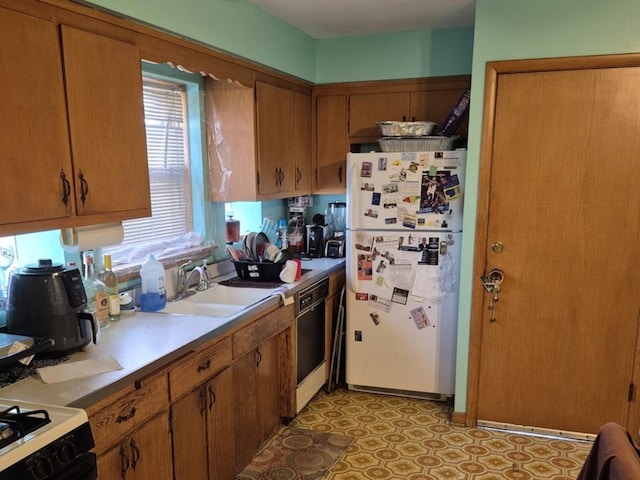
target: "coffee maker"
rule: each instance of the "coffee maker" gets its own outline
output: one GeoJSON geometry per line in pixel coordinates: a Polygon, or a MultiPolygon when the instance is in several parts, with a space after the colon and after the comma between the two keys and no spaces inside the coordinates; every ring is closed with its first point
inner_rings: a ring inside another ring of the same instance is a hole
{"type": "Polygon", "coordinates": [[[325,224],[323,215],[318,214],[313,217],[313,225],[306,225],[307,237],[307,247],[306,252],[307,256],[316,258],[323,257],[325,250],[325,242],[331,235],[331,227],[325,224]]]}
{"type": "Polygon", "coordinates": [[[346,202],[331,202],[329,205],[329,221],[332,233],[331,237],[326,240],[325,245],[325,256],[331,258],[339,258],[344,257],[346,220],[346,202]]]}

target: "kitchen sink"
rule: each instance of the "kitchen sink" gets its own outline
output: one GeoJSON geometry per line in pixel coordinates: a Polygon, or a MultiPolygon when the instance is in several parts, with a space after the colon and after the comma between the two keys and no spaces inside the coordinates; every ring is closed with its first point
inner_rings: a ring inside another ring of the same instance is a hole
{"type": "Polygon", "coordinates": [[[274,294],[278,294],[282,288],[269,289],[245,287],[231,287],[218,284],[213,284],[208,290],[200,291],[175,301],[167,302],[166,307],[160,312],[169,313],[210,316],[215,317],[227,317],[232,316],[269,298],[274,294]]]}

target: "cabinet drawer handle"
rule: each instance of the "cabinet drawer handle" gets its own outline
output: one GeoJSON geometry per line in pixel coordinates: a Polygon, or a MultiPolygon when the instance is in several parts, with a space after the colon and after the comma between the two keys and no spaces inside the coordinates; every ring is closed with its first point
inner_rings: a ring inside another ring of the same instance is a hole
{"type": "Polygon", "coordinates": [[[63,169],[62,168],[60,175],[60,179],[62,180],[63,190],[63,195],[62,200],[66,207],[68,204],[69,199],[71,191],[70,184],[70,183],[67,179],[63,169]]]}
{"type": "Polygon", "coordinates": [[[298,167],[296,167],[297,176],[296,181],[296,187],[299,184],[302,177],[302,173],[298,167]]]}
{"type": "Polygon", "coordinates": [[[126,477],[126,473],[129,468],[129,460],[123,447],[122,444],[119,452],[121,463],[121,478],[124,480],[126,477]]]}
{"type": "Polygon", "coordinates": [[[339,183],[343,183],[343,168],[341,165],[338,170],[339,183]]]}
{"type": "Polygon", "coordinates": [[[208,408],[210,412],[211,411],[216,400],[216,397],[215,392],[211,386],[209,384],[208,388],[209,398],[209,404],[208,408]]]}
{"type": "Polygon", "coordinates": [[[81,185],[81,201],[84,206],[85,204],[86,198],[89,191],[89,188],[88,183],[84,176],[82,172],[80,171],[78,175],[81,185]]]}
{"type": "Polygon", "coordinates": [[[132,437],[130,444],[131,451],[132,457],[132,462],[131,466],[134,471],[135,471],[137,463],[139,462],[140,458],[140,451],[136,444],[134,439],[132,437]]]}
{"type": "Polygon", "coordinates": [[[201,403],[200,413],[201,417],[204,417],[204,414],[207,408],[207,403],[205,387],[203,386],[202,386],[199,392],[200,399],[201,403]]]}
{"type": "Polygon", "coordinates": [[[258,350],[256,350],[255,354],[256,366],[259,366],[262,361],[262,355],[260,351],[258,350]]]}
{"type": "Polygon", "coordinates": [[[206,363],[204,364],[198,365],[197,370],[197,372],[201,372],[210,368],[211,366],[211,359],[207,359],[206,363]]]}
{"type": "Polygon", "coordinates": [[[116,422],[117,423],[122,423],[131,419],[135,416],[136,410],[136,409],[137,408],[133,407],[130,412],[129,415],[124,416],[122,415],[117,417],[116,422]]]}

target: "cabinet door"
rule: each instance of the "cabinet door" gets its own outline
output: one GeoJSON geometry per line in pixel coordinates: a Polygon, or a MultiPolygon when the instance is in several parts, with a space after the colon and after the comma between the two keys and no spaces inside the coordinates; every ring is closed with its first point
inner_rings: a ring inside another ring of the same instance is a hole
{"type": "Polygon", "coordinates": [[[259,429],[260,441],[266,440],[278,427],[281,424],[279,403],[280,395],[280,384],[278,354],[278,337],[276,336],[262,343],[258,348],[257,379],[258,405],[260,406],[259,423],[259,429]]]}
{"type": "Polygon", "coordinates": [[[171,448],[168,415],[164,413],[158,415],[106,453],[98,458],[98,477],[108,479],[125,478],[129,480],[147,480],[152,478],[156,480],[169,480],[173,479],[171,448]]]}
{"type": "Polygon", "coordinates": [[[141,61],[137,46],[62,25],[63,55],[68,104],[71,145],[75,175],[76,207],[78,216],[117,213],[114,219],[141,217],[151,215],[141,76],[141,61]]]}
{"type": "Polygon", "coordinates": [[[283,192],[293,192],[295,188],[295,161],[294,152],[291,146],[294,136],[294,120],[295,112],[293,91],[256,81],[257,144],[258,151],[259,191],[260,195],[268,195],[283,192]]]}
{"type": "MultiPolygon", "coordinates": [[[[227,368],[206,385],[208,398],[207,409],[207,424],[209,460],[209,480],[233,480],[235,476],[234,416],[235,405],[233,399],[233,377],[231,368],[227,368]]],[[[204,478],[192,474],[191,478],[204,478]]]]}
{"type": "Polygon", "coordinates": [[[312,157],[311,134],[311,96],[295,92],[295,163],[296,167],[295,176],[295,191],[297,195],[308,195],[311,191],[312,157]]]}
{"type": "MultiPolygon", "coordinates": [[[[416,118],[419,121],[432,121],[439,124],[446,119],[449,113],[465,90],[458,88],[434,91],[421,91],[411,92],[411,116],[416,118]]],[[[466,137],[468,126],[468,115],[465,115],[456,128],[455,133],[466,137]]]]}
{"type": "Polygon", "coordinates": [[[377,138],[382,136],[377,122],[386,121],[402,121],[403,117],[407,121],[411,121],[410,112],[410,92],[399,92],[397,93],[357,94],[350,95],[349,100],[349,137],[368,137],[377,138]]]}
{"type": "Polygon", "coordinates": [[[173,458],[175,480],[206,479],[208,474],[207,463],[206,398],[206,386],[201,386],[171,406],[171,420],[173,451],[174,459],[173,458]]]}
{"type": "Polygon", "coordinates": [[[0,136],[0,178],[7,180],[3,182],[2,207],[0,211],[0,225],[13,224],[20,222],[68,217],[72,214],[71,197],[64,202],[65,186],[60,176],[64,175],[69,182],[73,182],[70,157],[62,70],[57,27],[48,21],[0,8],[0,97],[3,107],[3,113],[0,117],[0,129],[4,132],[0,136]]]}
{"type": "Polygon", "coordinates": [[[316,97],[316,168],[314,182],[313,193],[344,193],[346,186],[346,157],[349,150],[347,143],[347,97],[343,95],[328,95],[316,97]]]}
{"type": "Polygon", "coordinates": [[[258,415],[258,393],[256,389],[257,375],[257,354],[256,350],[252,350],[235,361],[232,367],[233,373],[234,424],[236,468],[237,473],[250,461],[259,444],[258,415]]]}

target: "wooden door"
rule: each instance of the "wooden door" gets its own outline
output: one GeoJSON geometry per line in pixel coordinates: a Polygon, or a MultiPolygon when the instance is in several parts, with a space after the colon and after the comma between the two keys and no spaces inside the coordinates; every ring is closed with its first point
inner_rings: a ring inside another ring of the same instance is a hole
{"type": "MultiPolygon", "coordinates": [[[[63,78],[57,27],[48,21],[0,8],[0,58],[0,100],[3,106],[3,113],[0,117],[0,156],[0,176],[3,180],[2,208],[0,212],[0,224],[7,225],[25,222],[69,217],[72,213],[73,199],[68,196],[64,205],[65,189],[62,174],[69,183],[73,181],[68,136],[63,78]]],[[[15,233],[14,227],[9,226],[1,231],[8,234],[15,233]]]]}
{"type": "Polygon", "coordinates": [[[344,193],[346,188],[346,157],[349,152],[349,148],[347,144],[347,97],[343,95],[328,95],[316,97],[316,166],[313,193],[344,193]]]}
{"type": "Polygon", "coordinates": [[[171,406],[171,422],[173,446],[173,460],[175,480],[187,480],[197,478],[206,479],[208,474],[207,463],[208,453],[206,419],[206,384],[186,395],[171,406]]]}
{"type": "Polygon", "coordinates": [[[99,478],[112,479],[124,478],[134,480],[169,480],[173,479],[171,452],[171,442],[170,437],[168,415],[164,413],[156,416],[105,454],[98,457],[97,464],[99,478]]]}
{"type": "Polygon", "coordinates": [[[353,94],[349,96],[349,137],[372,137],[376,138],[381,136],[380,129],[376,122],[389,121],[412,121],[410,114],[410,93],[406,92],[395,92],[391,93],[353,94]]]}
{"type": "Polygon", "coordinates": [[[294,140],[294,119],[295,115],[294,92],[262,82],[256,82],[257,148],[259,169],[259,195],[267,195],[282,192],[293,192],[295,188],[295,163],[294,152],[291,145],[294,140]]]}
{"type": "MultiPolygon", "coordinates": [[[[473,331],[480,342],[477,358],[477,420],[565,431],[596,433],[603,422],[614,421],[638,428],[637,414],[628,415],[637,397],[628,398],[634,372],[638,316],[640,309],[640,196],[638,192],[640,180],[640,67],[608,68],[597,59],[579,59],[572,63],[562,59],[534,62],[501,62],[495,71],[488,69],[476,250],[473,331]],[[493,311],[489,309],[491,297],[480,285],[479,276],[499,268],[504,275],[493,311]]],[[[474,378],[476,371],[470,366],[470,379],[474,378]]]]}
{"type": "Polygon", "coordinates": [[[236,473],[238,473],[248,464],[259,444],[259,438],[258,413],[259,409],[257,389],[257,370],[256,365],[258,361],[256,350],[252,350],[233,362],[233,376],[234,421],[236,473]]]}
{"type": "Polygon", "coordinates": [[[311,132],[311,99],[309,95],[299,93],[295,92],[295,163],[296,167],[295,174],[295,192],[299,195],[309,195],[311,191],[312,157],[311,132]]]}
{"type": "Polygon", "coordinates": [[[146,147],[142,87],[141,61],[137,46],[66,26],[62,26],[63,52],[71,137],[71,146],[75,176],[77,215],[90,215],[119,212],[113,219],[132,218],[151,215],[149,177],[146,147]]]}
{"type": "MultiPolygon", "coordinates": [[[[235,476],[234,415],[232,368],[227,368],[217,375],[207,386],[209,399],[207,417],[208,428],[209,476],[209,480],[233,480],[235,476]]],[[[205,478],[192,475],[191,478],[205,478]]]]}
{"type": "MultiPolygon", "coordinates": [[[[426,90],[411,92],[411,118],[415,118],[418,121],[432,121],[436,123],[433,134],[435,135],[435,131],[440,123],[447,119],[450,112],[464,92],[466,87],[461,82],[457,82],[461,85],[452,85],[450,89],[426,90]]],[[[467,137],[468,125],[468,115],[465,115],[460,122],[454,131],[454,135],[460,135],[465,138],[467,137]]]]}
{"type": "Polygon", "coordinates": [[[264,342],[258,347],[257,384],[259,408],[259,423],[260,441],[264,441],[277,429],[280,424],[280,409],[279,405],[280,397],[280,384],[278,354],[278,337],[276,336],[264,342]]]}

